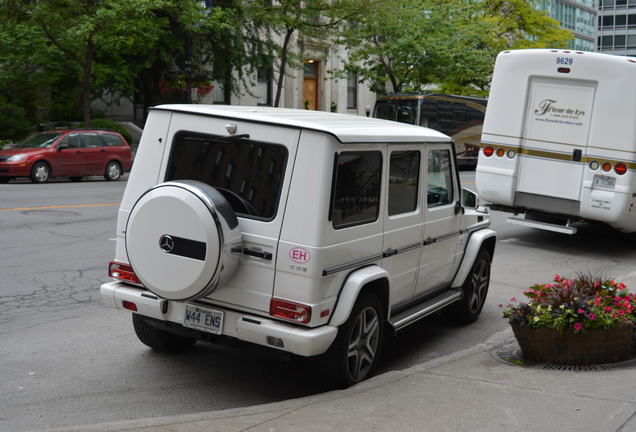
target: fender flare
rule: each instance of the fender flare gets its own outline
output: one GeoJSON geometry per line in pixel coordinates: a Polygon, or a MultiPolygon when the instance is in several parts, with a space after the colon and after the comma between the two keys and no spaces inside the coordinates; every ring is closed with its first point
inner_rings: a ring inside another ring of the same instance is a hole
{"type": "MultiPolygon", "coordinates": [[[[484,242],[491,238],[496,238],[496,231],[489,229],[482,229],[473,233],[470,237],[461,263],[451,286],[453,288],[458,288],[463,285],[484,242]]],[[[493,246],[493,252],[494,250],[494,244],[493,246]]]]}
{"type": "MultiPolygon", "coordinates": [[[[372,265],[352,272],[347,278],[342,288],[335,308],[329,324],[335,327],[342,325],[346,322],[361,291],[364,286],[371,282],[383,279],[389,280],[389,275],[387,271],[376,265],[372,265]]],[[[385,316],[389,316],[388,306],[391,302],[387,302],[387,308],[385,316]]]]}

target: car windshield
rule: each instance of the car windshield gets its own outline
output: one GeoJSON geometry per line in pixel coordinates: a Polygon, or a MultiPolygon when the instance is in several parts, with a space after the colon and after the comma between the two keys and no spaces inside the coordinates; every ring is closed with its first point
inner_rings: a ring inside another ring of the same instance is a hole
{"type": "Polygon", "coordinates": [[[50,147],[53,143],[62,133],[48,132],[45,133],[40,133],[33,135],[22,141],[16,144],[15,147],[24,148],[43,148],[50,147]]]}

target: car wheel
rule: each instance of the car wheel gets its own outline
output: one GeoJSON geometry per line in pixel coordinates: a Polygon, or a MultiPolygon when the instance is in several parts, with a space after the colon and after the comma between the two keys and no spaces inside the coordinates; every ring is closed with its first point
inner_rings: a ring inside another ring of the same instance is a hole
{"type": "Polygon", "coordinates": [[[70,180],[74,182],[78,182],[82,180],[83,177],[81,176],[73,176],[68,178],[70,179],[70,180]]]}
{"type": "Polygon", "coordinates": [[[115,181],[119,180],[122,174],[122,170],[121,166],[118,162],[114,161],[110,161],[106,166],[104,176],[107,181],[115,181]]]}
{"type": "Polygon", "coordinates": [[[196,339],[189,338],[158,329],[152,326],[145,317],[134,313],[132,316],[134,330],[139,340],[144,344],[157,351],[171,353],[176,353],[185,351],[196,343],[196,339]]]}
{"type": "Polygon", "coordinates": [[[323,384],[328,388],[345,388],[364,380],[372,375],[377,365],[383,341],[384,329],[384,314],[382,306],[377,297],[370,293],[364,293],[357,301],[347,321],[339,328],[337,337],[330,348],[322,357],[321,368],[323,384]]]}
{"type": "Polygon", "coordinates": [[[11,179],[11,177],[0,177],[0,184],[4,184],[8,183],[11,179]]]}
{"type": "Polygon", "coordinates": [[[40,161],[35,163],[32,168],[30,177],[33,183],[45,183],[49,180],[51,172],[50,166],[45,162],[40,161]]]}
{"type": "Polygon", "coordinates": [[[446,309],[446,315],[451,319],[461,324],[469,324],[477,320],[484,306],[489,286],[490,276],[491,257],[487,250],[482,248],[478,254],[468,276],[462,287],[462,297],[460,301],[452,305],[446,309]]]}

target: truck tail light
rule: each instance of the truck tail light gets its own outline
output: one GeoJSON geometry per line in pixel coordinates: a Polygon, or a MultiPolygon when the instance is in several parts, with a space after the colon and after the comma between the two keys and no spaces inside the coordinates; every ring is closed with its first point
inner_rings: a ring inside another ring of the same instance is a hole
{"type": "Polygon", "coordinates": [[[615,165],[614,169],[617,174],[622,175],[626,173],[627,171],[627,167],[625,163],[621,162],[620,162],[615,165]]]}
{"type": "Polygon", "coordinates": [[[109,264],[109,268],[108,272],[110,277],[119,280],[136,284],[141,284],[141,282],[130,265],[123,263],[115,261],[111,261],[109,264]]]}
{"type": "Polygon", "coordinates": [[[488,157],[492,156],[494,153],[494,148],[490,146],[488,146],[483,149],[483,154],[488,157]]]}
{"type": "Polygon", "coordinates": [[[611,163],[607,162],[604,162],[602,166],[603,171],[607,172],[611,171],[612,166],[611,163]]]}
{"type": "Polygon", "coordinates": [[[312,309],[311,306],[301,304],[275,298],[272,298],[270,305],[270,309],[269,313],[271,316],[299,323],[306,324],[310,322],[312,309]]]}

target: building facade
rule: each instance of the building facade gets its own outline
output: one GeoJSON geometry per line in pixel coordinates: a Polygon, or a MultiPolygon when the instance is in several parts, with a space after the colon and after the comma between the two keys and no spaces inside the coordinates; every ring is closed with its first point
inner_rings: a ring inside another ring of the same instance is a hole
{"type": "Polygon", "coordinates": [[[598,38],[598,50],[603,53],[619,55],[636,56],[636,0],[600,0],[599,6],[598,29],[599,33],[598,38]]]}
{"type": "Polygon", "coordinates": [[[574,38],[570,46],[571,49],[586,51],[596,51],[597,45],[596,23],[598,14],[598,10],[594,0],[535,0],[535,4],[538,9],[546,11],[548,16],[558,21],[563,28],[572,31],[574,38]]]}

